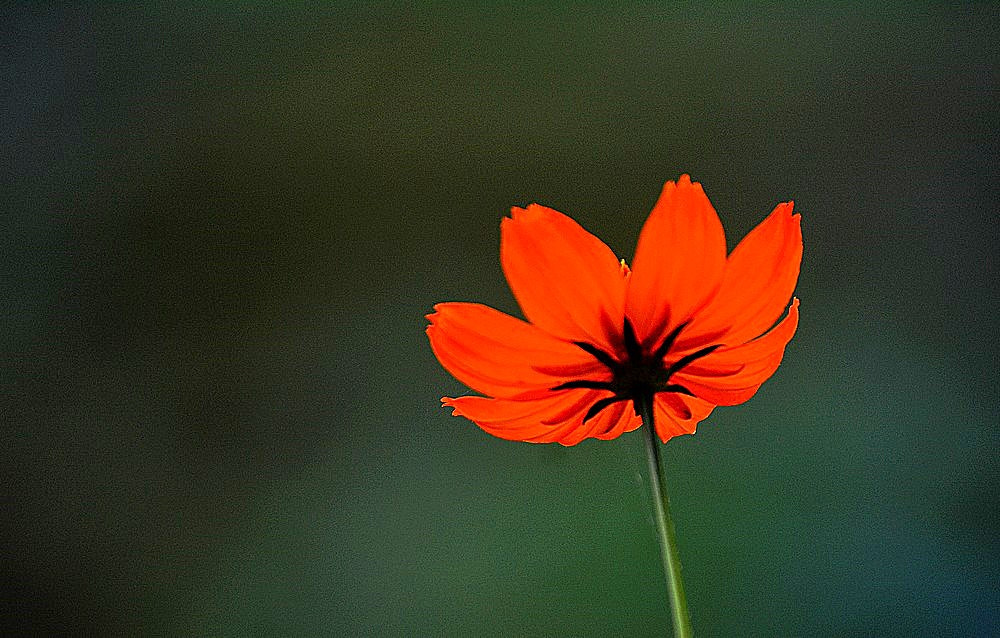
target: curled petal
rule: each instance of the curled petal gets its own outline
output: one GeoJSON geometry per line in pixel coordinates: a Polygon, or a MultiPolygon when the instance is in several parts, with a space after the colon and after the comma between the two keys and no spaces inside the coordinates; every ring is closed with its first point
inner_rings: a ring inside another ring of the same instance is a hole
{"type": "Polygon", "coordinates": [[[656,433],[664,443],[675,436],[694,433],[696,424],[687,419],[681,419],[675,413],[666,394],[657,394],[654,400],[654,417],[656,433]]]}
{"type": "Polygon", "coordinates": [[[627,402],[623,401],[612,404],[578,427],[570,429],[556,440],[561,444],[567,446],[575,445],[588,438],[598,438],[602,434],[614,429],[618,424],[622,414],[627,408],[627,402]]]}
{"type": "Polygon", "coordinates": [[[571,379],[605,379],[609,371],[590,355],[575,345],[555,338],[535,326],[483,305],[466,303],[442,303],[435,306],[435,312],[427,316],[431,323],[427,330],[432,349],[443,366],[459,380],[478,392],[496,397],[512,397],[534,390],[551,388],[571,379]]]}
{"type": "Polygon", "coordinates": [[[691,434],[695,432],[697,424],[708,416],[715,406],[707,401],[694,397],[673,393],[660,393],[655,396],[654,404],[657,433],[664,442],[670,438],[682,434],[691,434]],[[664,427],[660,425],[660,420],[664,420],[664,427]]]}
{"type": "Polygon", "coordinates": [[[614,416],[609,408],[585,423],[582,418],[591,404],[609,395],[607,391],[572,389],[543,393],[524,399],[498,399],[471,396],[441,399],[443,404],[453,408],[453,415],[468,418],[489,434],[505,439],[540,443],[557,442],[567,445],[572,445],[590,436],[608,431],[618,424],[610,422],[614,416]]]}
{"type": "Polygon", "coordinates": [[[594,438],[605,440],[610,440],[616,438],[625,432],[629,432],[639,428],[642,424],[642,420],[639,416],[635,415],[633,407],[631,402],[622,402],[613,406],[608,410],[617,409],[621,413],[616,422],[604,432],[593,434],[594,438]]]}
{"type": "Polygon", "coordinates": [[[778,205],[773,212],[743,239],[728,258],[721,286],[709,305],[702,309],[683,334],[677,347],[682,348],[706,341],[741,344],[760,335],[774,324],[785,309],[794,289],[798,277],[803,248],[799,215],[793,214],[793,202],[778,205]]]}
{"type": "Polygon", "coordinates": [[[526,209],[512,208],[512,217],[503,219],[501,226],[501,260],[504,272],[513,293],[528,320],[547,332],[568,341],[586,341],[609,351],[614,351],[619,342],[624,310],[625,283],[620,262],[605,244],[568,217],[552,209],[533,204],[526,209]]]}
{"type": "Polygon", "coordinates": [[[674,378],[677,382],[693,392],[697,397],[717,405],[735,405],[748,400],[775,371],[782,360],[785,348],[796,331],[799,315],[799,299],[794,299],[785,318],[771,330],[762,336],[745,344],[719,349],[676,374],[674,378]],[[739,371],[719,374],[720,372],[734,369],[739,371]]]}
{"type": "Polygon", "coordinates": [[[686,320],[714,294],[721,282],[726,263],[726,242],[721,222],[699,183],[691,183],[689,176],[683,174],[676,184],[668,181],[641,232],[629,281],[626,302],[626,311],[640,341],[647,347],[656,347],[652,342],[686,320]]]}
{"type": "Polygon", "coordinates": [[[664,393],[657,396],[678,420],[689,421],[694,425],[704,419],[711,413],[715,406],[708,402],[693,396],[675,393],[664,393]]]}

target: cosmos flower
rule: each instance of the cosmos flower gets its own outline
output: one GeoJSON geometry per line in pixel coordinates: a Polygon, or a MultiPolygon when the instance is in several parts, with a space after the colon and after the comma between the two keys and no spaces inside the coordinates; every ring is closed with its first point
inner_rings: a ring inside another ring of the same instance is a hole
{"type": "Polygon", "coordinates": [[[798,299],[791,298],[798,276],[802,252],[800,222],[791,202],[781,204],[728,255],[722,223],[700,185],[684,175],[676,182],[667,182],[641,233],[631,269],[602,242],[564,214],[536,204],[516,209],[501,223],[501,260],[506,279],[528,322],[476,303],[440,303],[428,317],[430,344],[439,361],[455,378],[485,396],[444,397],[441,402],[489,433],[503,439],[573,445],[587,438],[611,439],[641,426],[640,401],[651,401],[656,433],[662,441],[690,432],[717,407],[746,402],[775,371],[798,324],[798,299]]]}

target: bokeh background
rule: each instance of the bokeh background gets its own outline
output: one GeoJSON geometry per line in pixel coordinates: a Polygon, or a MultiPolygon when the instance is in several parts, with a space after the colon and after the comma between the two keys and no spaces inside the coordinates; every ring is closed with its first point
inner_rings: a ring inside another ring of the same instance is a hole
{"type": "Polygon", "coordinates": [[[416,8],[340,4],[323,8],[112,4],[83,8],[18,5],[2,9],[3,105],[2,361],[3,629],[105,635],[658,636],[668,623],[640,433],[569,448],[501,442],[439,407],[438,397],[466,391],[436,363],[425,340],[425,314],[440,300],[478,301],[518,314],[498,260],[499,222],[510,206],[536,201],[568,212],[627,259],[663,182],[687,171],[704,184],[734,244],[780,201],[794,199],[803,219],[802,322],[781,369],[746,406],[718,409],[695,436],[671,440],[665,453],[694,627],[699,636],[1000,636],[997,220],[1000,28],[997,4],[746,4],[516,6],[433,3],[416,8]]]}

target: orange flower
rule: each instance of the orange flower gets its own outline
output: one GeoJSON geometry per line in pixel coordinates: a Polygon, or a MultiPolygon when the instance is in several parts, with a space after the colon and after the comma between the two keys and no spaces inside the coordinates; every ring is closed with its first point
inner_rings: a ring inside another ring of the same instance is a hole
{"type": "Polygon", "coordinates": [[[798,299],[790,299],[798,277],[802,251],[800,220],[791,202],[781,204],[727,256],[722,224],[700,185],[684,175],[676,182],[667,182],[640,235],[632,269],[604,244],[564,214],[536,204],[516,209],[501,223],[501,262],[508,282],[529,323],[476,303],[444,303],[435,305],[427,331],[432,349],[443,366],[460,381],[484,395],[441,399],[457,415],[470,419],[487,432],[503,439],[573,445],[587,438],[611,439],[641,426],[639,402],[652,400],[655,428],[661,440],[693,432],[717,405],[736,405],[749,399],[777,368],[798,323],[798,299]]]}

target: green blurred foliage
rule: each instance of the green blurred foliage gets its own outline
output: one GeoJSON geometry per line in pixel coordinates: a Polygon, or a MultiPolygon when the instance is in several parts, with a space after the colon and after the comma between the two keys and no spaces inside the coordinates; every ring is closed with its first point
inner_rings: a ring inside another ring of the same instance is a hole
{"type": "Polygon", "coordinates": [[[114,4],[83,8],[24,5],[2,9],[9,76],[2,130],[9,159],[4,241],[3,457],[6,626],[104,635],[661,636],[668,621],[639,435],[565,448],[501,442],[438,407],[438,397],[466,391],[439,367],[426,344],[423,315],[439,300],[479,301],[518,314],[498,261],[499,220],[510,206],[537,201],[569,213],[627,259],[663,182],[687,171],[706,186],[733,245],[780,201],[794,198],[805,230],[801,326],[781,369],[746,406],[718,409],[695,436],[672,440],[665,451],[694,627],[699,636],[991,636],[999,631],[998,461],[997,104],[1000,13],[994,5],[690,4],[668,6],[340,5],[325,8],[114,4]]]}

